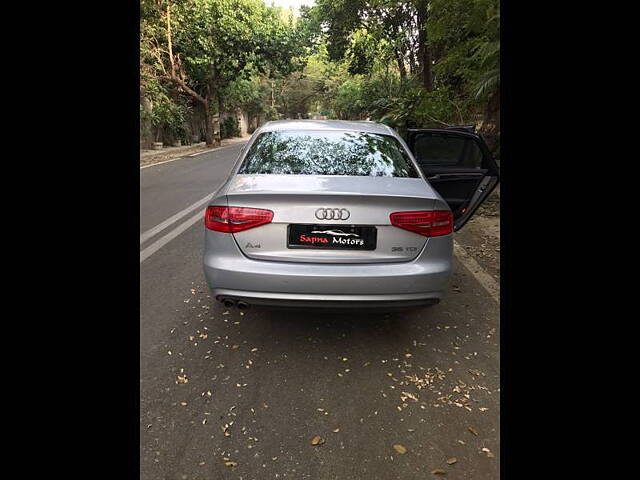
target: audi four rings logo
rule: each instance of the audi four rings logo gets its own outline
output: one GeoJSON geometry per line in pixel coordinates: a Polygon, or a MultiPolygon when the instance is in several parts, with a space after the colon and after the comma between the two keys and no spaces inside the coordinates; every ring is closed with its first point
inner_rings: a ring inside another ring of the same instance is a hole
{"type": "Polygon", "coordinates": [[[315,213],[316,218],[320,220],[346,220],[350,217],[350,213],[347,209],[343,208],[318,208],[315,213]]]}

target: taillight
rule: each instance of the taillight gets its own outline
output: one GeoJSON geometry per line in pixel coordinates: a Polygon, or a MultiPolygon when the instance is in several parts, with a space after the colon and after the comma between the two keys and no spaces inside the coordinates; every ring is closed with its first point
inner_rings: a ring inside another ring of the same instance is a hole
{"type": "Polygon", "coordinates": [[[398,212],[390,214],[390,218],[391,224],[397,227],[417,233],[424,236],[430,237],[446,235],[453,233],[453,217],[451,211],[414,211],[412,212],[398,212]]]}
{"type": "Polygon", "coordinates": [[[205,216],[205,225],[207,229],[227,233],[235,233],[260,226],[271,222],[273,218],[273,212],[269,210],[263,209],[240,207],[231,207],[209,206],[206,211],[205,216]]]}

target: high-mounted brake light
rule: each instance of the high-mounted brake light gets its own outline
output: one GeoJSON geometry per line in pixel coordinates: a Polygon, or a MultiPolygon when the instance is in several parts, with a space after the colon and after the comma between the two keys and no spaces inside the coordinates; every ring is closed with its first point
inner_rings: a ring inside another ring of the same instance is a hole
{"type": "Polygon", "coordinates": [[[429,237],[441,236],[453,233],[453,217],[451,211],[414,211],[412,212],[398,212],[390,214],[391,225],[429,237]]]}
{"type": "Polygon", "coordinates": [[[207,229],[220,232],[229,233],[235,233],[257,227],[271,222],[273,218],[273,212],[269,210],[263,209],[240,207],[232,207],[210,206],[206,209],[205,218],[205,225],[207,229]]]}

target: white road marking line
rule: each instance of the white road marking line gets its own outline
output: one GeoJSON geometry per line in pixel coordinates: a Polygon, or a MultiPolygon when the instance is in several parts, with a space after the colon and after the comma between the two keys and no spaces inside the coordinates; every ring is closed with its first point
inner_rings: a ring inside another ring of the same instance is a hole
{"type": "Polygon", "coordinates": [[[161,162],[151,164],[140,167],[141,170],[147,168],[168,163],[185,158],[186,157],[179,157],[177,158],[176,158],[168,160],[161,162]]]}
{"type": "Polygon", "coordinates": [[[204,214],[205,210],[202,210],[156,241],[140,252],[140,263],[156,252],[165,245],[178,236],[197,222],[201,220],[204,224],[204,214]]]}
{"type": "Polygon", "coordinates": [[[167,219],[161,223],[154,227],[144,232],[140,236],[140,244],[144,243],[147,240],[182,218],[188,214],[195,209],[201,206],[211,199],[213,192],[203,198],[167,219]]]}
{"type": "Polygon", "coordinates": [[[168,160],[162,162],[154,163],[149,165],[141,166],[140,169],[143,169],[172,162],[189,157],[193,157],[197,155],[208,153],[228,148],[244,143],[245,142],[238,142],[233,144],[221,147],[217,147],[212,149],[195,153],[187,156],[183,156],[168,160]]]}
{"type": "Polygon", "coordinates": [[[454,240],[454,252],[461,262],[499,305],[500,302],[500,287],[497,281],[472,258],[463,247],[454,240]]]}

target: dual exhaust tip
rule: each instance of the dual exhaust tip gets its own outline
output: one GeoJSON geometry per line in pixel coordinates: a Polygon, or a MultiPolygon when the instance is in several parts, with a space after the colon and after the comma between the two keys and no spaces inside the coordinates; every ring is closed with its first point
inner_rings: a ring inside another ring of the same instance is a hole
{"type": "Polygon", "coordinates": [[[232,308],[236,305],[239,310],[244,311],[248,310],[250,306],[249,304],[243,301],[237,301],[236,303],[236,300],[231,298],[221,298],[220,300],[225,307],[228,308],[232,308]]]}

